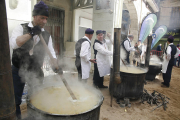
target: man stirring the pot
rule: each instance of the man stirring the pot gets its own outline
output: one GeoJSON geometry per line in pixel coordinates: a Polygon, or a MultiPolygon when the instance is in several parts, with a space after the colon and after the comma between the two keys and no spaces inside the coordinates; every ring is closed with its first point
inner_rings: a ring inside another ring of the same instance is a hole
{"type": "Polygon", "coordinates": [[[56,70],[61,70],[58,66],[56,57],[55,52],[53,48],[51,35],[46,31],[43,28],[47,22],[48,17],[49,15],[48,10],[48,6],[41,1],[34,6],[33,15],[33,21],[29,23],[25,23],[18,26],[14,29],[12,33],[12,37],[10,39],[10,44],[13,49],[12,62],[12,70],[14,89],[16,108],[16,115],[18,119],[21,119],[21,114],[20,107],[22,95],[25,83],[25,81],[27,82],[31,90],[32,85],[42,84],[44,76],[44,74],[41,68],[42,67],[45,55],[45,50],[42,44],[38,35],[42,34],[43,37],[54,59],[50,61],[53,63],[52,67],[58,69],[56,70]]]}
{"type": "Polygon", "coordinates": [[[134,36],[133,35],[129,35],[128,34],[127,39],[125,39],[122,43],[122,49],[123,47],[122,52],[127,54],[125,55],[124,59],[122,56],[121,58],[127,62],[129,65],[130,63],[129,56],[131,51],[135,51],[137,49],[135,49],[138,45],[139,44],[135,44],[135,45],[131,47],[131,43],[129,42],[132,42],[134,38],[134,36]]]}

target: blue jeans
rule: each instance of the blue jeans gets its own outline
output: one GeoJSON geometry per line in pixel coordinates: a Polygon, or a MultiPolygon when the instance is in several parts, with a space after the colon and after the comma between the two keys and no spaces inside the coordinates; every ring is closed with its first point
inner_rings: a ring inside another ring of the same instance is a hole
{"type": "Polygon", "coordinates": [[[23,91],[25,84],[25,83],[21,81],[21,77],[19,75],[19,69],[12,65],[12,74],[13,78],[14,92],[15,97],[16,109],[16,115],[18,119],[21,119],[21,114],[20,105],[22,101],[21,100],[23,91]]]}

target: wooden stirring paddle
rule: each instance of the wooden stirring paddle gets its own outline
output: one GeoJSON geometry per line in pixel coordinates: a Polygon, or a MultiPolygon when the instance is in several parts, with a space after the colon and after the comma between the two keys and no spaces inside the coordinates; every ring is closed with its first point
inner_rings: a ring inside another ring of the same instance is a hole
{"type": "MultiPolygon", "coordinates": [[[[66,80],[62,74],[59,74],[62,79],[63,82],[68,91],[71,96],[73,100],[77,100],[74,94],[68,84],[66,80]]],[[[48,47],[45,42],[43,36],[42,38],[42,34],[39,35],[39,36],[42,43],[44,47],[50,58],[50,61],[54,62],[54,60],[52,59],[54,59],[48,47]]]]}
{"type": "Polygon", "coordinates": [[[128,69],[128,68],[123,60],[120,58],[123,63],[127,69],[128,69]]]}

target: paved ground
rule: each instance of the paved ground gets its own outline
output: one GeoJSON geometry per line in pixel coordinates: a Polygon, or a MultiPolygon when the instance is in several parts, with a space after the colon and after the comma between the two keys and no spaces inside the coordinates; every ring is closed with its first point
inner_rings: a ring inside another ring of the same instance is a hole
{"type": "MultiPolygon", "coordinates": [[[[179,102],[180,98],[180,69],[175,67],[174,66],[172,73],[171,86],[168,88],[162,88],[161,85],[162,80],[162,76],[157,76],[155,80],[153,81],[148,81],[144,88],[148,90],[148,92],[153,92],[153,90],[155,90],[161,93],[162,93],[171,99],[169,104],[166,106],[168,107],[166,111],[163,110],[163,107],[161,107],[152,112],[150,112],[152,109],[156,107],[157,106],[151,106],[147,103],[143,104],[140,103],[140,100],[130,100],[131,104],[131,106],[129,109],[128,107],[122,108],[117,104],[116,103],[114,98],[113,101],[113,107],[110,107],[110,98],[109,89],[100,89],[100,90],[104,96],[104,100],[102,105],[101,107],[100,116],[100,120],[120,120],[118,119],[127,120],[180,120],[180,106],[179,102]]],[[[26,107],[26,103],[23,102],[22,107],[24,109],[22,114],[23,116],[23,118],[27,118],[26,107]]],[[[109,76],[106,76],[104,82],[104,84],[108,86],[109,84],[109,76]]],[[[89,85],[92,85],[93,81],[92,80],[92,74],[91,74],[89,79],[88,82],[89,85]]],[[[74,73],[73,79],[77,78],[77,73],[74,73]]],[[[52,73],[48,73],[49,75],[52,73]]]]}

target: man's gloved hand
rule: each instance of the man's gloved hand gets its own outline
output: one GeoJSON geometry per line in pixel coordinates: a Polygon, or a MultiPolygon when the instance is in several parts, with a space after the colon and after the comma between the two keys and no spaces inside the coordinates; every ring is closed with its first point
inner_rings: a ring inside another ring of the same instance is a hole
{"type": "Polygon", "coordinates": [[[34,26],[33,28],[29,28],[29,34],[33,37],[35,35],[39,35],[41,32],[41,27],[39,26],[34,26]]]}
{"type": "Polygon", "coordinates": [[[138,48],[138,43],[135,43],[134,48],[138,48]]]}
{"type": "Polygon", "coordinates": [[[63,73],[63,71],[61,67],[60,66],[57,70],[57,68],[52,68],[54,72],[62,75],[63,73]]]}

